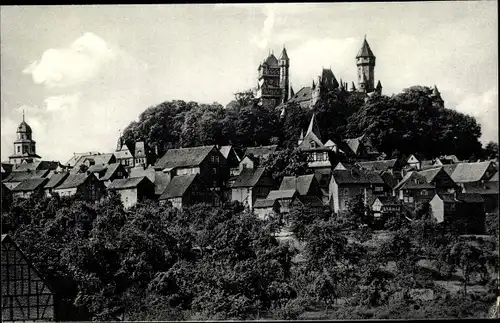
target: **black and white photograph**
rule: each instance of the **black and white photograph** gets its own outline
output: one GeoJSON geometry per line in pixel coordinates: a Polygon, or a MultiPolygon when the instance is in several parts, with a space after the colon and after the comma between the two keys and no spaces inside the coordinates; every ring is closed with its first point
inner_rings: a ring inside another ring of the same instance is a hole
{"type": "Polygon", "coordinates": [[[465,1],[143,4],[71,5],[1,5],[0,10],[1,196],[1,258],[2,322],[67,321],[267,321],[463,319],[498,319],[500,306],[499,253],[498,1],[465,1]]]}

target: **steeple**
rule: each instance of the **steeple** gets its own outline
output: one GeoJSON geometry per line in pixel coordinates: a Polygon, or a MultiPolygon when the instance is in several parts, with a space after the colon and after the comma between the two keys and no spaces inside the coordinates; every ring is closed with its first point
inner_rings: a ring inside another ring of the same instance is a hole
{"type": "Polygon", "coordinates": [[[375,83],[374,72],[376,58],[373,53],[366,39],[366,34],[361,47],[356,57],[356,61],[358,78],[358,89],[360,92],[367,93],[373,92],[375,83]]]}
{"type": "Polygon", "coordinates": [[[379,80],[376,86],[376,90],[380,95],[382,91],[382,85],[380,81],[381,80],[379,80]]]}
{"type": "Polygon", "coordinates": [[[352,92],[356,91],[356,88],[354,82],[352,82],[351,89],[352,92]]]}
{"type": "Polygon", "coordinates": [[[366,39],[366,34],[361,48],[356,56],[356,58],[365,57],[371,57],[375,58],[375,57],[366,39]]]}
{"type": "Polygon", "coordinates": [[[280,60],[289,60],[285,46],[286,45],[283,45],[283,49],[280,56],[280,60]]]}
{"type": "Polygon", "coordinates": [[[306,133],[306,136],[310,133],[312,132],[317,138],[321,140],[319,129],[319,128],[316,122],[315,121],[315,113],[312,114],[311,120],[306,133]]]}

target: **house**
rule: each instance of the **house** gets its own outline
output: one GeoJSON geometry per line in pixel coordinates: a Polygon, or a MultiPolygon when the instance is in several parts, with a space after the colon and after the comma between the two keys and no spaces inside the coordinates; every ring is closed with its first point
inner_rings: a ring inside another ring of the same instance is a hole
{"type": "Polygon", "coordinates": [[[148,159],[146,147],[144,141],[138,141],[135,143],[134,156],[134,166],[137,165],[141,165],[145,167],[148,165],[148,159]]]}
{"type": "Polygon", "coordinates": [[[141,166],[137,166],[130,169],[129,178],[141,177],[146,176],[154,185],[155,190],[155,194],[157,198],[161,196],[170,181],[170,174],[160,171],[156,171],[153,166],[149,166],[145,168],[141,166]]]}
{"type": "Polygon", "coordinates": [[[53,190],[57,187],[69,176],[69,172],[64,172],[60,173],[56,173],[51,176],[48,181],[43,188],[46,196],[48,197],[52,197],[53,190]]]}
{"type": "Polygon", "coordinates": [[[498,211],[499,205],[499,176],[498,171],[495,175],[488,180],[472,183],[464,183],[462,193],[476,193],[481,195],[485,202],[485,211],[488,213],[492,213],[498,211]]]}
{"type": "Polygon", "coordinates": [[[238,168],[239,169],[232,172],[234,173],[233,177],[239,174],[242,170],[247,169],[252,169],[258,167],[260,163],[258,157],[253,157],[253,155],[246,155],[248,156],[244,156],[240,162],[238,168]]]}
{"type": "Polygon", "coordinates": [[[428,183],[426,178],[422,175],[415,171],[411,171],[407,173],[394,189],[395,194],[398,199],[403,202],[407,206],[411,207],[415,207],[418,202],[427,202],[431,200],[434,195],[436,190],[433,184],[428,183]]]}
{"type": "Polygon", "coordinates": [[[278,200],[261,199],[257,199],[254,204],[253,207],[253,211],[255,215],[257,215],[258,218],[262,220],[267,220],[272,217],[276,216],[279,212],[279,209],[280,205],[278,200]]]}
{"type": "Polygon", "coordinates": [[[361,195],[366,205],[372,196],[382,196],[390,193],[390,190],[385,183],[379,174],[362,168],[357,168],[350,165],[342,164],[339,163],[333,171],[329,189],[330,199],[330,205],[333,211],[337,213],[348,210],[349,204],[351,200],[361,195]]]}
{"type": "Polygon", "coordinates": [[[112,162],[117,162],[121,164],[125,167],[127,168],[135,166],[134,165],[134,156],[131,152],[129,148],[121,136],[120,136],[117,142],[116,150],[113,154],[116,159],[112,162]]]}
{"type": "Polygon", "coordinates": [[[486,161],[487,162],[464,163],[455,164],[455,168],[450,176],[454,182],[463,187],[467,184],[474,183],[480,183],[488,180],[496,174],[497,168],[494,162],[486,161]]]}
{"type": "Polygon", "coordinates": [[[296,190],[300,196],[315,196],[321,199],[323,195],[321,189],[317,180],[314,174],[309,175],[293,176],[285,176],[282,181],[280,185],[279,190],[296,190]]]}
{"type": "MultiPolygon", "coordinates": [[[[239,175],[240,171],[241,171],[239,166],[240,166],[241,159],[238,155],[235,149],[231,145],[228,145],[224,146],[220,146],[219,150],[220,150],[221,154],[226,158],[227,164],[230,169],[230,174],[231,176],[235,176],[239,175]]],[[[254,167],[249,167],[252,168],[254,167]]]]}
{"type": "Polygon", "coordinates": [[[100,199],[104,195],[105,191],[105,185],[94,176],[95,175],[83,173],[78,174],[71,174],[58,186],[54,188],[52,194],[56,193],[60,196],[72,196],[77,195],[89,200],[96,201],[100,199]]]}
{"type": "MultiPolygon", "coordinates": [[[[375,225],[380,224],[383,224],[388,217],[396,216],[400,214],[402,210],[402,204],[395,198],[391,196],[374,196],[368,204],[370,210],[376,223],[374,223],[375,225]]],[[[378,228],[382,227],[379,225],[378,228]]]]}
{"type": "Polygon", "coordinates": [[[109,153],[103,154],[99,153],[97,154],[87,155],[83,155],[79,157],[72,168],[71,173],[75,174],[85,172],[93,165],[106,164],[116,163],[116,158],[113,153],[109,153]]]}
{"type": "Polygon", "coordinates": [[[429,203],[432,214],[438,223],[452,223],[458,228],[461,233],[478,234],[484,234],[485,224],[484,200],[479,194],[471,193],[447,194],[438,193],[431,199],[429,203]]]}
{"type": "Polygon", "coordinates": [[[13,197],[18,198],[28,198],[33,195],[42,191],[43,191],[43,187],[48,180],[48,178],[31,178],[22,181],[11,190],[13,197]]]}
{"type": "Polygon", "coordinates": [[[120,163],[110,163],[112,164],[107,164],[105,170],[104,174],[100,177],[99,176],[99,180],[103,182],[106,187],[108,187],[111,183],[112,182],[117,179],[123,179],[128,177],[128,173],[124,165],[120,163]]]}
{"type": "Polygon", "coordinates": [[[268,200],[277,200],[279,203],[278,213],[282,214],[283,213],[288,213],[290,210],[290,205],[294,198],[299,195],[297,191],[295,190],[271,190],[266,198],[268,200]]]}
{"type": "Polygon", "coordinates": [[[438,167],[436,168],[432,168],[419,171],[418,174],[419,174],[425,177],[426,181],[435,187],[437,193],[453,193],[460,188],[459,187],[442,167],[438,167]]]}
{"type": "Polygon", "coordinates": [[[252,156],[255,158],[259,159],[260,163],[261,163],[269,157],[272,153],[276,152],[277,148],[277,145],[271,145],[267,146],[249,147],[247,147],[244,153],[243,157],[248,156],[252,156]]]}
{"type": "Polygon", "coordinates": [[[6,234],[1,234],[1,262],[2,282],[1,286],[2,294],[2,322],[39,321],[56,321],[54,301],[55,294],[50,287],[41,274],[26,255],[20,248],[11,236],[6,234]]]}
{"type": "Polygon", "coordinates": [[[319,213],[321,213],[324,207],[323,201],[319,197],[315,196],[301,195],[297,195],[297,197],[291,201],[290,206],[290,208],[298,207],[301,208],[306,208],[315,210],[319,213]]]}
{"type": "Polygon", "coordinates": [[[187,206],[199,203],[208,203],[217,206],[219,201],[217,195],[210,191],[203,182],[200,174],[191,174],[187,175],[182,175],[173,177],[159,198],[160,206],[170,202],[174,208],[181,209],[185,206],[187,206]]]}
{"type": "Polygon", "coordinates": [[[395,196],[394,189],[402,178],[399,177],[400,173],[396,173],[389,171],[385,171],[379,174],[387,187],[389,187],[392,193],[392,196],[395,196]]]}
{"type": "Polygon", "coordinates": [[[360,137],[347,139],[345,141],[351,153],[356,160],[371,160],[377,158],[380,154],[375,148],[367,136],[361,135],[360,137]]]}
{"type": "Polygon", "coordinates": [[[218,192],[219,197],[222,199],[227,196],[225,192],[228,185],[230,171],[225,158],[214,144],[210,146],[204,146],[187,148],[173,149],[169,149],[155,164],[154,168],[169,174],[172,179],[176,176],[199,174],[200,178],[204,185],[214,191],[218,192]]]}
{"type": "Polygon", "coordinates": [[[73,153],[73,156],[64,164],[67,166],[71,168],[74,168],[79,159],[84,156],[90,156],[97,155],[101,154],[98,152],[85,152],[83,153],[73,153]]]}
{"type": "Polygon", "coordinates": [[[307,153],[308,167],[313,169],[324,168],[330,169],[332,166],[332,160],[334,153],[331,149],[331,147],[325,147],[322,142],[320,134],[319,129],[315,120],[315,114],[313,114],[310,121],[305,137],[302,132],[298,142],[298,149],[306,153],[307,153]]]}
{"type": "Polygon", "coordinates": [[[404,163],[402,165],[405,171],[405,173],[412,170],[421,170],[421,161],[414,155],[412,154],[406,158],[404,163]]]}
{"type": "Polygon", "coordinates": [[[5,178],[2,182],[7,188],[11,190],[18,185],[23,181],[27,179],[34,178],[45,178],[50,176],[51,175],[50,170],[39,170],[37,171],[13,172],[5,178]]]}
{"type": "Polygon", "coordinates": [[[131,178],[116,179],[111,182],[108,187],[108,190],[116,191],[120,196],[120,198],[125,208],[129,208],[147,199],[153,199],[155,196],[154,188],[154,184],[145,176],[141,177],[131,178]]]}
{"type": "Polygon", "coordinates": [[[398,166],[398,160],[396,159],[390,159],[388,160],[379,160],[373,161],[357,162],[356,164],[361,167],[370,171],[376,172],[380,174],[384,172],[394,173],[394,171],[398,171],[400,170],[398,166]]]}
{"type": "Polygon", "coordinates": [[[255,201],[259,198],[266,198],[271,190],[275,189],[275,184],[271,177],[265,174],[265,168],[256,168],[254,169],[244,169],[236,178],[231,187],[232,191],[232,195],[231,200],[240,202],[246,206],[251,210],[255,201]]]}

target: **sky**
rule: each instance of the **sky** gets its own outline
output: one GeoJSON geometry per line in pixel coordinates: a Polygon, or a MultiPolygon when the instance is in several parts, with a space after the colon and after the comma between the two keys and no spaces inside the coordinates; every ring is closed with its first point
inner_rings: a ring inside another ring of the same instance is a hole
{"type": "Polygon", "coordinates": [[[498,141],[498,34],[497,1],[452,1],[448,2],[368,3],[152,5],[18,6],[0,7],[1,111],[1,159],[6,161],[13,152],[13,142],[24,111],[37,143],[37,153],[45,160],[58,160],[64,163],[76,152],[95,151],[110,152],[114,150],[120,132],[145,109],[165,101],[176,100],[226,104],[233,99],[233,93],[256,86],[258,65],[271,52],[278,56],[285,45],[290,61],[291,84],[296,92],[303,86],[309,86],[323,67],[332,69],[337,79],[349,82],[356,81],[355,57],[365,35],[376,57],[375,78],[381,81],[384,94],[391,95],[413,85],[438,86],[447,107],[475,117],[482,127],[482,142],[498,141]]]}

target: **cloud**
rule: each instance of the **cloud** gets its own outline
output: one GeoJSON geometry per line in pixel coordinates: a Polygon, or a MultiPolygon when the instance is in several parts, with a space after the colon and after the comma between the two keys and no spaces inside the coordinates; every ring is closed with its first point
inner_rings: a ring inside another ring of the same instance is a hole
{"type": "Polygon", "coordinates": [[[458,111],[475,117],[482,128],[481,142],[486,143],[492,141],[498,142],[498,89],[493,88],[479,94],[471,94],[467,95],[457,104],[456,109],[458,111]]]}
{"type": "Polygon", "coordinates": [[[105,69],[108,64],[116,59],[116,54],[104,40],[98,36],[92,33],[86,33],[73,42],[69,48],[48,49],[43,54],[40,61],[33,62],[22,71],[26,74],[31,74],[35,84],[42,84],[49,88],[63,88],[82,84],[91,80],[97,75],[105,69]]]}
{"type": "Polygon", "coordinates": [[[258,36],[252,36],[251,42],[257,45],[261,50],[267,47],[273,31],[275,25],[276,19],[275,20],[276,14],[275,10],[274,5],[267,5],[263,8],[265,8],[266,18],[264,22],[263,26],[258,36]]]}

